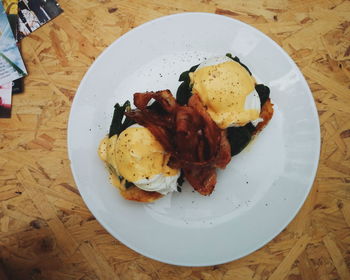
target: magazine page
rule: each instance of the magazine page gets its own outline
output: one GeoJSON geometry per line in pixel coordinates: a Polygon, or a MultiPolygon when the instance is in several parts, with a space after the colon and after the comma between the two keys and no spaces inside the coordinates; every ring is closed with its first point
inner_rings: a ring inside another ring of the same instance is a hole
{"type": "Polygon", "coordinates": [[[16,41],[17,41],[18,27],[18,0],[2,0],[3,5],[9,21],[12,31],[16,41]]]}
{"type": "MultiPolygon", "coordinates": [[[[13,32],[14,37],[17,42],[18,47],[20,47],[18,41],[18,0],[2,0],[4,8],[6,12],[11,28],[13,32]]],[[[21,79],[14,80],[12,83],[12,94],[24,92],[23,91],[23,87],[24,89],[23,82],[23,78],[19,78],[21,79]]]]}
{"type": "Polygon", "coordinates": [[[18,5],[18,11],[19,21],[18,19],[19,27],[19,39],[21,39],[28,35],[41,26],[57,16],[63,11],[59,5],[55,0],[19,0],[18,5]]]}
{"type": "Polygon", "coordinates": [[[26,75],[27,72],[14,37],[8,20],[7,16],[1,1],[0,4],[0,85],[7,84],[5,83],[11,82],[26,75]]]}

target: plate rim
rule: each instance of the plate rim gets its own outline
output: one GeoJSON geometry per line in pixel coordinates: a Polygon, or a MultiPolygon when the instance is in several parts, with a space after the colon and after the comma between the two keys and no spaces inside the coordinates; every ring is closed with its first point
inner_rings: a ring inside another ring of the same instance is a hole
{"type": "Polygon", "coordinates": [[[315,181],[320,161],[321,143],[321,138],[320,121],[314,97],[310,88],[302,72],[298,66],[285,50],[271,38],[255,27],[239,20],[228,16],[205,12],[182,12],[173,14],[162,16],[143,23],[125,33],[116,39],[106,48],[102,51],[90,65],[79,84],[71,104],[70,112],[68,117],[67,132],[67,145],[68,157],[73,178],[85,205],[105,230],[113,237],[126,246],[139,254],[160,262],[178,266],[195,267],[218,265],[238,260],[249,255],[265,246],[281,233],[296,217],[300,211],[310,193],[315,181]],[[72,137],[72,120],[78,98],[82,95],[82,87],[94,66],[102,57],[107,55],[115,45],[124,40],[129,36],[138,30],[163,20],[180,16],[207,16],[219,18],[224,18],[251,29],[257,32],[275,46],[294,67],[302,79],[301,81],[306,90],[312,108],[312,112],[314,119],[317,123],[317,127],[315,134],[317,141],[315,148],[316,156],[315,164],[309,178],[310,183],[298,205],[291,213],[290,218],[286,220],[284,224],[280,226],[281,229],[272,236],[267,237],[260,245],[243,253],[237,257],[231,258],[219,258],[217,262],[213,263],[196,262],[190,263],[185,263],[155,256],[143,251],[122,238],[115,232],[103,220],[99,215],[95,213],[93,204],[88,202],[90,201],[82,188],[78,184],[78,177],[72,163],[71,139],[72,137]]]}

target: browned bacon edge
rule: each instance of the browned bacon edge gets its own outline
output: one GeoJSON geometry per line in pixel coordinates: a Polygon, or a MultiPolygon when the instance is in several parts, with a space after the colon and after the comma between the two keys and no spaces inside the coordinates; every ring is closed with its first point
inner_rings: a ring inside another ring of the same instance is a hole
{"type": "Polygon", "coordinates": [[[260,118],[261,118],[264,120],[258,124],[254,132],[254,134],[257,134],[268,124],[272,117],[274,112],[273,105],[271,102],[270,98],[268,98],[264,105],[262,107],[260,114],[260,118]]]}

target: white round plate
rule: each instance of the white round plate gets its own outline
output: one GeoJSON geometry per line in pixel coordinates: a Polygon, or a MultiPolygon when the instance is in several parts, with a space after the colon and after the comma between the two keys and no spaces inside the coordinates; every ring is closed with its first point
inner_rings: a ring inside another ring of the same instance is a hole
{"type": "Polygon", "coordinates": [[[151,21],[132,30],[118,39],[100,55],[87,72],[80,85],[73,102],[68,125],[68,147],[74,179],[85,202],[93,214],[109,233],[132,249],[148,257],[171,264],[190,266],[206,266],[228,262],[244,256],[263,246],[284,229],[300,209],[311,188],[318,165],[320,146],[319,120],[312,94],[303,76],[294,62],[277,44],[261,32],[246,24],[230,18],[213,14],[199,13],[184,13],[164,17],[151,21]],[[218,171],[218,182],[212,195],[206,197],[194,192],[190,186],[185,184],[182,192],[169,195],[151,204],[132,202],[124,200],[109,182],[107,170],[97,154],[98,143],[108,132],[115,103],[131,100],[134,92],[169,89],[175,94],[180,73],[209,57],[223,55],[230,52],[248,66],[257,80],[269,86],[275,111],[271,122],[241,154],[233,158],[225,170],[218,171]]]}

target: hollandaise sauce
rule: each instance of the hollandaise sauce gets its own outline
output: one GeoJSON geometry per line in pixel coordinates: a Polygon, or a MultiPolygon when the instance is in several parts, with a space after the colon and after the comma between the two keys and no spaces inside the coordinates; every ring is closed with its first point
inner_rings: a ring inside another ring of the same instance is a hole
{"type": "Polygon", "coordinates": [[[161,174],[164,176],[176,176],[180,171],[171,168],[167,165],[170,155],[166,153],[161,145],[147,128],[143,127],[129,127],[119,135],[115,135],[110,138],[106,137],[101,141],[99,148],[99,155],[102,160],[106,162],[111,174],[111,182],[118,187],[127,187],[127,182],[136,183],[140,181],[149,180],[155,176],[161,174]]]}
{"type": "Polygon", "coordinates": [[[193,94],[198,94],[208,113],[220,128],[224,129],[234,124],[237,126],[243,126],[251,121],[259,118],[260,110],[256,109],[249,109],[245,108],[246,100],[247,96],[251,94],[255,89],[255,80],[244,67],[235,61],[228,61],[221,63],[203,67],[189,74],[191,82],[193,94]]]}

